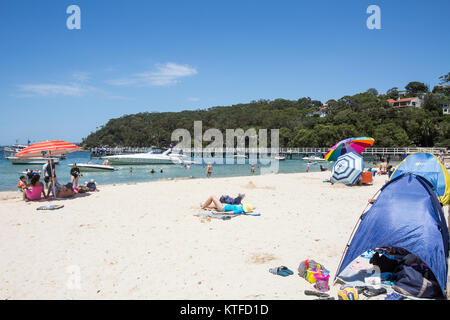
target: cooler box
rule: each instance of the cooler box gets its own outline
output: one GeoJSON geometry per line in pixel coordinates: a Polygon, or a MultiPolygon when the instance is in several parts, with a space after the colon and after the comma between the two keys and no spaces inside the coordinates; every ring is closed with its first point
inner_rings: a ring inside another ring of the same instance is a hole
{"type": "Polygon", "coordinates": [[[373,182],[373,176],[372,172],[368,171],[366,171],[361,173],[362,183],[365,184],[372,184],[373,182]]]}

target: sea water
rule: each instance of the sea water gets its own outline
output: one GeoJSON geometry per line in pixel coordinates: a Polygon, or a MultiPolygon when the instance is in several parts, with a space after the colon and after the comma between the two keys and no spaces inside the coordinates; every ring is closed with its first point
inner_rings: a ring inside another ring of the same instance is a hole
{"type": "MultiPolygon", "coordinates": [[[[98,172],[84,172],[80,169],[82,175],[79,180],[79,185],[94,179],[98,185],[113,184],[131,183],[174,178],[202,178],[206,177],[206,162],[200,164],[191,164],[189,170],[180,164],[166,165],[157,164],[153,165],[114,165],[116,171],[98,172]],[[132,166],[134,172],[129,172],[132,166]],[[151,173],[152,168],[155,172],[151,173]]],[[[14,165],[4,157],[3,151],[0,151],[0,191],[15,190],[19,178],[26,169],[38,169],[42,172],[43,165],[14,165]]],[[[69,164],[76,163],[101,163],[102,160],[91,159],[89,152],[74,152],[66,155],[66,159],[60,161],[55,167],[56,175],[59,183],[65,184],[71,180],[69,164]]],[[[213,164],[212,178],[217,177],[251,176],[251,166],[247,158],[244,164],[240,164],[236,158],[233,164],[213,164]]],[[[279,165],[277,171],[272,173],[292,173],[305,172],[308,163],[302,160],[298,155],[291,160],[278,161],[279,165]]],[[[320,165],[331,171],[333,163],[327,162],[312,162],[309,168],[309,172],[320,171],[320,165]]],[[[269,165],[257,164],[255,166],[255,175],[271,173],[269,165]]],[[[365,167],[372,167],[372,160],[365,161],[365,167]]]]}

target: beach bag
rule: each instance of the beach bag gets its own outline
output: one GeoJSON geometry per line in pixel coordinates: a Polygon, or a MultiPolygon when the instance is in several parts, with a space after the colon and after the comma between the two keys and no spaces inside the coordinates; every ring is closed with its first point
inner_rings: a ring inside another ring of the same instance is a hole
{"type": "Polygon", "coordinates": [[[85,186],[80,186],[78,189],[78,193],[85,193],[89,191],[89,188],[85,186]]]}
{"type": "Polygon", "coordinates": [[[319,273],[318,269],[319,270],[323,271],[329,274],[329,271],[322,265],[315,261],[311,259],[306,259],[308,260],[301,261],[301,262],[298,268],[298,273],[300,277],[304,278],[311,283],[315,283],[315,278],[314,273],[319,273]]]}
{"type": "Polygon", "coordinates": [[[316,283],[317,276],[318,277],[325,277],[329,276],[329,271],[322,268],[320,264],[319,264],[314,268],[308,268],[307,271],[306,280],[311,283],[313,284],[316,283]]]}
{"type": "Polygon", "coordinates": [[[392,288],[399,293],[404,295],[417,297],[420,298],[435,298],[441,296],[441,291],[439,286],[436,281],[430,280],[424,277],[422,273],[414,269],[413,267],[405,265],[400,265],[396,270],[395,275],[394,273],[396,279],[392,288]]]}
{"type": "Polygon", "coordinates": [[[95,182],[89,182],[88,184],[87,182],[87,187],[89,191],[94,191],[96,190],[96,186],[95,182]]]}

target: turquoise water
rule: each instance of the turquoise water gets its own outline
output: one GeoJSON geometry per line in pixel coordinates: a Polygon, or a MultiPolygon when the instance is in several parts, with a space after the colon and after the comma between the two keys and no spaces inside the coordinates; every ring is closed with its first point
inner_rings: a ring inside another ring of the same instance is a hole
{"type": "MultiPolygon", "coordinates": [[[[118,170],[111,172],[82,172],[83,176],[80,177],[79,184],[83,184],[86,181],[93,179],[100,185],[118,183],[142,182],[162,179],[190,177],[199,178],[204,178],[206,174],[206,165],[198,165],[192,164],[189,170],[180,165],[149,165],[133,166],[133,172],[130,172],[130,166],[114,166],[118,170]],[[155,169],[155,173],[150,173],[151,169],[155,169]],[[163,172],[159,172],[162,168],[163,172]]],[[[5,159],[1,150],[0,155],[0,191],[15,190],[19,176],[27,169],[38,169],[42,171],[42,165],[12,165],[9,160],[5,159]]],[[[76,163],[85,163],[89,161],[96,163],[101,163],[101,160],[90,159],[90,152],[75,152],[67,154],[67,158],[56,165],[56,174],[60,183],[65,183],[70,182],[70,168],[67,164],[76,163]]],[[[227,164],[221,165],[213,164],[213,170],[212,177],[251,176],[251,166],[246,160],[247,164],[227,164]]],[[[307,163],[298,157],[291,160],[287,160],[279,162],[279,166],[278,173],[288,173],[305,172],[307,163]]],[[[266,172],[267,165],[261,165],[258,169],[258,163],[255,167],[255,175],[259,175],[266,172]]],[[[319,163],[310,165],[310,171],[320,171],[319,163]]],[[[333,163],[325,162],[321,162],[322,166],[331,169],[333,163]]],[[[365,161],[365,167],[371,166],[371,162],[365,161]]]]}

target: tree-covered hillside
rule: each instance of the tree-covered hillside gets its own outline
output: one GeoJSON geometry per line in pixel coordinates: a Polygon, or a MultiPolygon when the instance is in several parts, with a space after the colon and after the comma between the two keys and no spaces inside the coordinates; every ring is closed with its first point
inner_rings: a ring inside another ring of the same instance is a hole
{"type": "MultiPolygon", "coordinates": [[[[435,146],[450,147],[450,116],[442,114],[441,104],[450,101],[450,93],[447,87],[436,87],[430,93],[428,87],[418,82],[411,82],[406,86],[407,96],[424,95],[424,108],[393,108],[386,100],[398,98],[398,88],[392,88],[384,94],[378,94],[377,90],[372,88],[363,93],[343,97],[338,100],[327,101],[328,106],[322,109],[322,102],[305,98],[294,100],[277,99],[272,101],[262,100],[230,106],[218,106],[204,110],[152,113],[140,113],[109,120],[107,124],[83,139],[82,145],[87,148],[96,146],[167,147],[171,142],[171,133],[178,128],[188,129],[193,137],[193,121],[202,121],[204,131],[210,128],[217,128],[225,134],[225,129],[280,129],[280,147],[323,147],[330,146],[344,138],[359,136],[369,136],[375,138],[375,147],[435,146]]],[[[448,83],[448,75],[441,77],[443,84],[448,83]]]]}

